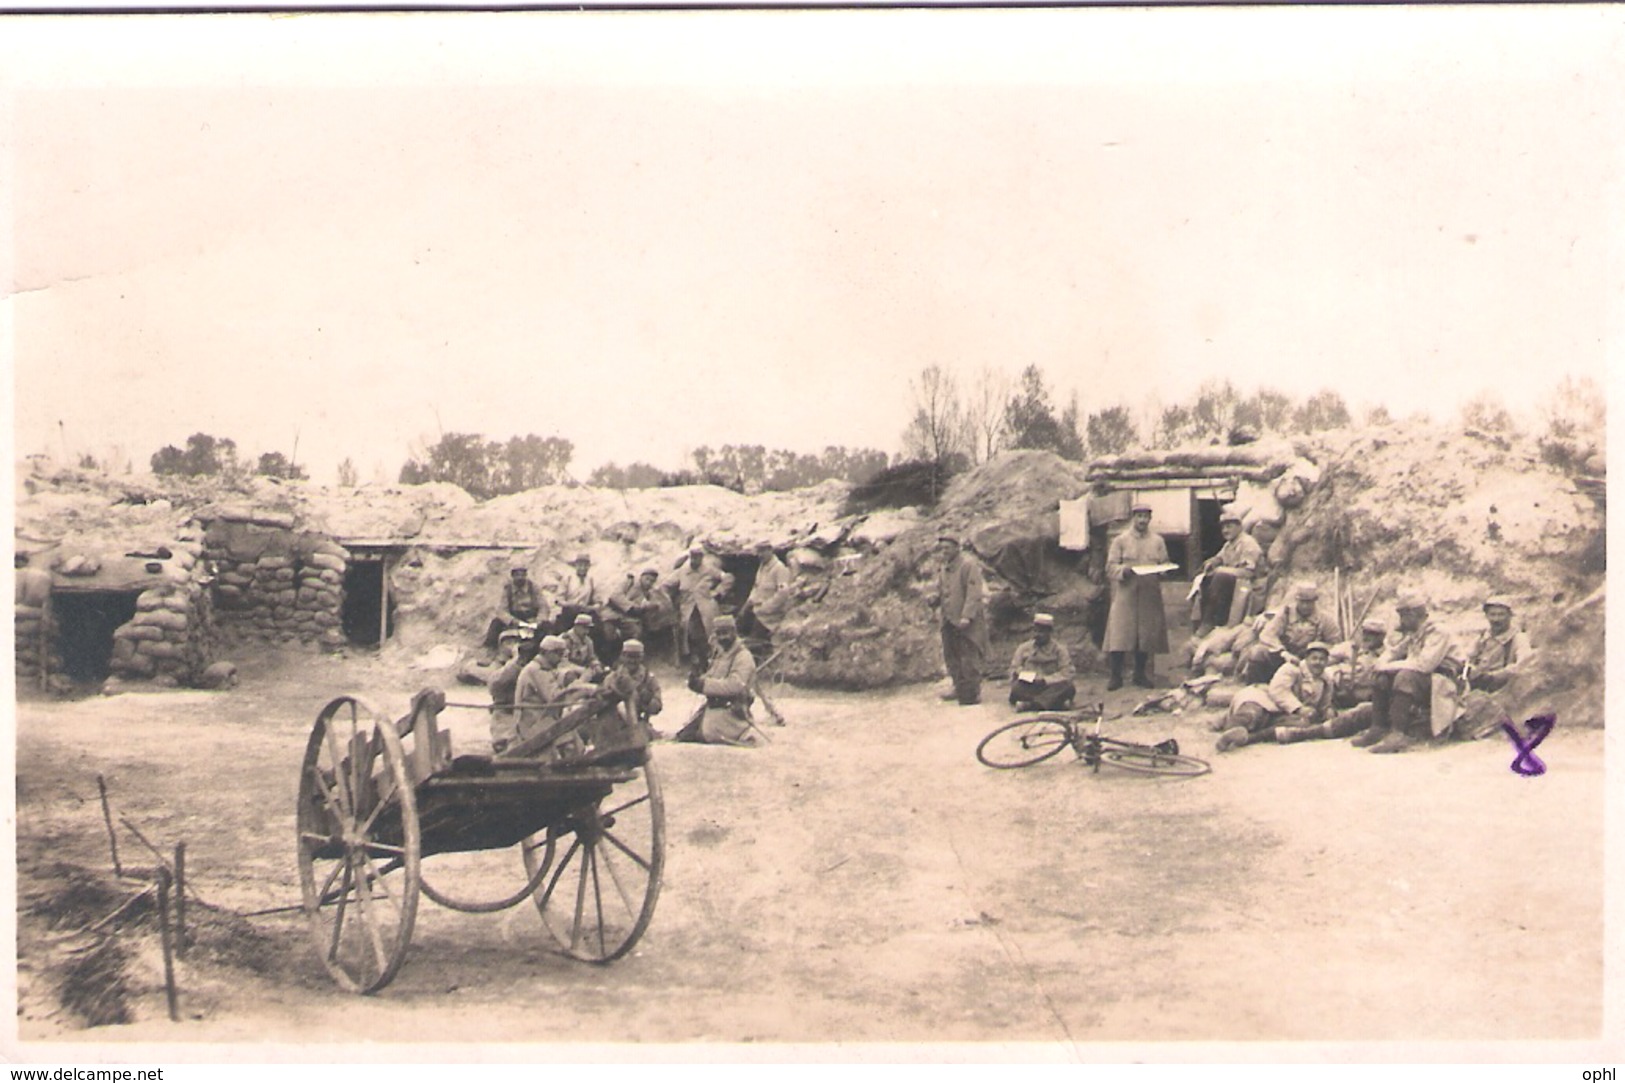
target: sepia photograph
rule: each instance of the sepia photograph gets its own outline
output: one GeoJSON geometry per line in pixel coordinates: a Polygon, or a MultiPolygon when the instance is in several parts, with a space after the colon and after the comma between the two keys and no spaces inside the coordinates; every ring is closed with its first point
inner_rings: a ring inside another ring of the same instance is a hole
{"type": "Polygon", "coordinates": [[[0,348],[7,357],[14,553],[13,804],[13,1062],[362,1060],[1593,1061],[1612,1051],[1605,717],[1607,358],[1620,354],[1625,11],[1609,5],[10,15],[0,22],[0,348]]]}

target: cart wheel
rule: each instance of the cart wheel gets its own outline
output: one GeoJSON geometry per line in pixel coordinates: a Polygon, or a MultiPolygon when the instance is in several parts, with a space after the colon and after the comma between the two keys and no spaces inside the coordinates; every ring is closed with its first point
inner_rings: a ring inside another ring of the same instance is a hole
{"type": "Polygon", "coordinates": [[[1102,761],[1116,767],[1140,773],[1180,777],[1195,777],[1211,772],[1211,766],[1205,761],[1180,754],[1161,751],[1153,748],[1106,748],[1101,752],[1102,761]]]}
{"type": "Polygon", "coordinates": [[[1015,720],[999,727],[987,735],[976,749],[976,758],[986,766],[1002,769],[1030,766],[1054,756],[1069,744],[1070,732],[1066,724],[1052,717],[1038,716],[1015,720]]]}
{"type": "Polygon", "coordinates": [[[552,873],[532,898],[555,942],[571,956],[590,962],[608,963],[628,953],[647,928],[656,905],[664,861],[664,810],[658,779],[651,762],[642,765],[632,780],[617,786],[606,797],[572,811],[566,819],[523,844],[526,872],[531,878],[551,865],[552,873]]]}
{"type": "Polygon", "coordinates": [[[420,884],[420,838],[414,791],[398,732],[389,719],[361,699],[345,695],[330,702],[319,714],[308,743],[301,774],[298,813],[298,857],[304,908],[322,961],[339,985],[356,993],[372,993],[390,983],[402,964],[413,928],[420,884]]]}

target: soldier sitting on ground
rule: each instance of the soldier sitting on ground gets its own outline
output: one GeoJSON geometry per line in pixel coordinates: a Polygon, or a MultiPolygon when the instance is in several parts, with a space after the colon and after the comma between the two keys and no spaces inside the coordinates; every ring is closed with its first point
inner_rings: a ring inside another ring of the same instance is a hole
{"type": "Polygon", "coordinates": [[[491,723],[493,752],[502,753],[517,737],[517,720],[514,708],[519,674],[536,657],[540,644],[540,636],[518,630],[501,633],[498,649],[506,655],[490,678],[487,686],[492,700],[491,723]]]}
{"type": "Polygon", "coordinates": [[[1071,706],[1076,694],[1075,673],[1067,648],[1053,638],[1054,618],[1050,613],[1036,613],[1033,620],[1033,638],[1017,647],[1011,662],[1009,702],[1018,710],[1063,710],[1071,706]]]}
{"type": "Polygon", "coordinates": [[[1330,719],[1333,710],[1331,684],[1325,673],[1331,647],[1324,642],[1316,641],[1306,645],[1301,659],[1280,665],[1267,686],[1252,685],[1240,690],[1231,704],[1225,723],[1227,727],[1217,740],[1216,749],[1220,752],[1263,741],[1286,743],[1303,739],[1307,734],[1293,732],[1318,726],[1330,719]]]}
{"type": "Polygon", "coordinates": [[[1513,600],[1504,596],[1493,596],[1482,604],[1487,625],[1470,648],[1460,684],[1460,716],[1455,723],[1455,733],[1463,738],[1478,739],[1499,733],[1503,724],[1512,720],[1504,705],[1532,667],[1536,654],[1526,633],[1513,626],[1513,600]]]}
{"type": "Polygon", "coordinates": [[[620,660],[603,682],[603,691],[617,702],[628,704],[639,722],[646,727],[650,736],[655,735],[652,725],[652,716],[661,713],[663,704],[660,686],[648,669],[645,660],[645,645],[638,639],[629,639],[623,644],[620,660]]]}
{"type": "Polygon", "coordinates": [[[576,680],[580,671],[565,664],[565,644],[562,637],[555,635],[542,636],[536,657],[521,669],[516,685],[515,705],[518,710],[517,739],[523,740],[533,737],[561,718],[566,708],[576,705],[595,691],[595,686],[576,680]]]}
{"type": "Polygon", "coordinates": [[[629,574],[622,589],[611,595],[605,604],[605,639],[612,643],[622,643],[634,639],[644,640],[646,652],[649,646],[648,638],[663,633],[675,625],[675,617],[671,601],[667,593],[658,587],[659,573],[655,568],[645,567],[635,578],[629,574]]]}
{"type": "Polygon", "coordinates": [[[1327,673],[1333,684],[1334,706],[1341,710],[1346,710],[1370,703],[1373,698],[1377,679],[1376,667],[1382,656],[1387,632],[1386,623],[1371,617],[1363,622],[1358,635],[1334,647],[1327,673]]]}
{"type": "Polygon", "coordinates": [[[591,682],[598,682],[606,671],[597,654],[591,635],[594,620],[589,613],[578,613],[571,628],[562,636],[565,646],[565,660],[567,664],[580,670],[583,678],[591,682]]]}
{"type": "Polygon", "coordinates": [[[1300,660],[1310,642],[1332,643],[1339,638],[1337,627],[1332,619],[1317,612],[1318,588],[1312,584],[1300,584],[1294,592],[1292,603],[1282,608],[1260,633],[1258,642],[1247,650],[1240,660],[1238,669],[1245,684],[1266,683],[1283,663],[1300,660]]]}
{"type": "Polygon", "coordinates": [[[1377,664],[1370,725],[1355,736],[1351,744],[1382,754],[1404,751],[1431,735],[1432,679],[1438,675],[1451,682],[1458,678],[1462,667],[1449,634],[1429,620],[1427,599],[1415,591],[1405,591],[1395,603],[1400,625],[1394,637],[1386,644],[1381,661],[1377,664]]]}
{"type": "Polygon", "coordinates": [[[676,737],[677,741],[748,746],[757,745],[761,739],[751,714],[756,666],[753,657],[738,636],[734,618],[724,615],[715,619],[715,651],[708,669],[702,675],[697,669],[689,678],[688,689],[704,696],[704,701],[676,737]]]}

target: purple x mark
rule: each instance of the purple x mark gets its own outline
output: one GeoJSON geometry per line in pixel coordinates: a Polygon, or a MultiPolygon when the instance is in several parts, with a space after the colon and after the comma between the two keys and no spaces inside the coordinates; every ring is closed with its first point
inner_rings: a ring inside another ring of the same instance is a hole
{"type": "Polygon", "coordinates": [[[1515,723],[1503,722],[1502,727],[1512,742],[1517,753],[1511,765],[1511,770],[1526,777],[1535,777],[1545,773],[1547,765],[1533,752],[1546,738],[1555,726],[1556,720],[1554,713],[1532,717],[1525,724],[1529,730],[1527,739],[1520,733],[1515,723]]]}

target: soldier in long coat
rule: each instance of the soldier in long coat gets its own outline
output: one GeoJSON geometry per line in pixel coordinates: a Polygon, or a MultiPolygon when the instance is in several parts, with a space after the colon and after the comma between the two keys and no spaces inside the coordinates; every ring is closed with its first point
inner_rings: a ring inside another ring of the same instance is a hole
{"type": "Polygon", "coordinates": [[[1113,539],[1108,549],[1106,572],[1111,591],[1110,607],[1104,642],[1110,669],[1108,691],[1122,688],[1124,656],[1131,651],[1134,655],[1133,683],[1148,688],[1152,686],[1146,671],[1148,655],[1169,651],[1167,626],[1159,575],[1137,576],[1132,567],[1168,563],[1168,552],[1163,537],[1149,530],[1153,510],[1148,505],[1136,504],[1132,510],[1131,526],[1113,539]]]}
{"type": "Polygon", "coordinates": [[[944,561],[937,601],[940,608],[941,634],[945,666],[953,682],[953,692],[943,697],[955,699],[962,705],[972,705],[980,702],[982,670],[990,647],[985,599],[985,583],[978,562],[964,557],[958,538],[943,534],[938,540],[938,550],[944,561]]]}
{"type": "Polygon", "coordinates": [[[705,697],[704,702],[676,736],[675,740],[700,743],[754,746],[760,742],[760,731],[755,727],[751,712],[756,669],[753,656],[738,637],[735,618],[724,615],[717,618],[715,628],[716,652],[704,674],[695,674],[690,677],[687,687],[705,697]]]}
{"type": "Polygon", "coordinates": [[[679,662],[706,667],[710,659],[709,641],[720,613],[720,599],[732,585],[732,577],[705,561],[705,549],[697,543],[689,549],[689,559],[668,578],[665,585],[674,597],[677,614],[677,643],[679,662]]]}

